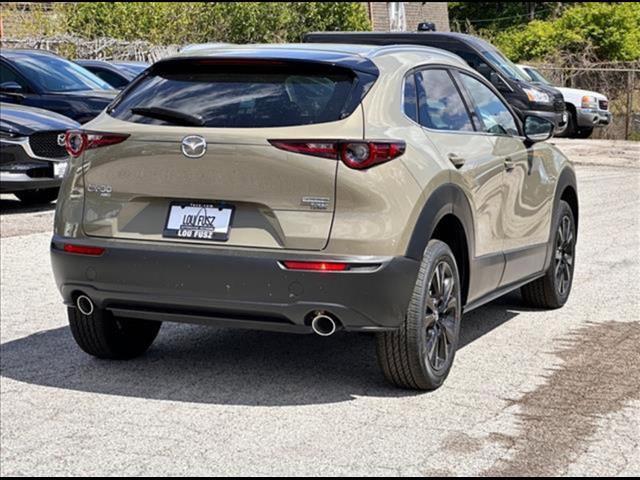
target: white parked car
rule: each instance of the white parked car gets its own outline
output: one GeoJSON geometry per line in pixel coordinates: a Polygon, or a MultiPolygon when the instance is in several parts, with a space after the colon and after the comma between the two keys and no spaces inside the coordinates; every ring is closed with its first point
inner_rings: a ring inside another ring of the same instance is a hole
{"type": "MultiPolygon", "coordinates": [[[[612,120],[612,115],[609,109],[609,103],[606,96],[597,92],[571,88],[553,86],[562,93],[569,113],[569,120],[565,129],[560,131],[556,130],[556,136],[563,136],[577,138],[586,138],[590,137],[593,131],[594,127],[601,127],[609,125],[612,120]]],[[[528,65],[517,65],[533,82],[541,83],[547,85],[552,85],[536,68],[528,65]]]]}

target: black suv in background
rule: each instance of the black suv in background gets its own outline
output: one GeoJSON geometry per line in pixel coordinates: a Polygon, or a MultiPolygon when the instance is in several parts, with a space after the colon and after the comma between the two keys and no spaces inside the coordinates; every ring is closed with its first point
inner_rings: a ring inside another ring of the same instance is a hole
{"type": "Polygon", "coordinates": [[[86,123],[98,115],[112,100],[118,92],[106,82],[81,66],[47,51],[33,50],[9,50],[3,49],[0,55],[0,101],[50,110],[70,118],[80,123],[86,123]]]}
{"type": "Polygon", "coordinates": [[[317,32],[305,34],[304,43],[340,43],[384,45],[399,44],[412,44],[438,48],[458,55],[495,86],[516,111],[522,119],[527,115],[533,115],[545,118],[553,122],[557,129],[563,129],[569,119],[562,94],[556,89],[545,85],[533,84],[519,69],[491,44],[477,37],[460,33],[412,32],[387,33],[381,32],[317,32]]]}

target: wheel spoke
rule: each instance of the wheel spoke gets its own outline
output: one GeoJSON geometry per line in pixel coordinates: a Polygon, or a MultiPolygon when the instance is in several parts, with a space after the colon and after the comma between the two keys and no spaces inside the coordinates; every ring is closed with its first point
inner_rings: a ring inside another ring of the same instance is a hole
{"type": "Polygon", "coordinates": [[[436,357],[436,352],[437,348],[439,335],[438,334],[436,328],[432,328],[430,332],[430,337],[427,342],[427,353],[429,360],[431,364],[435,369],[436,360],[435,355],[436,357]]]}
{"type": "Polygon", "coordinates": [[[424,324],[425,328],[429,329],[434,323],[435,321],[435,316],[432,312],[432,314],[427,314],[424,318],[424,324]]]}
{"type": "Polygon", "coordinates": [[[452,297],[449,301],[445,308],[443,313],[449,313],[449,312],[457,310],[457,299],[454,297],[452,297]]]}
{"type": "Polygon", "coordinates": [[[435,300],[433,297],[429,296],[428,296],[426,300],[426,304],[427,312],[435,313],[433,312],[435,312],[437,308],[435,304],[435,300]]]}
{"type": "Polygon", "coordinates": [[[442,264],[438,264],[435,270],[435,294],[439,297],[441,297],[443,293],[442,264]]]}
{"type": "Polygon", "coordinates": [[[453,344],[455,340],[455,325],[454,322],[456,321],[449,317],[447,317],[442,319],[442,324],[444,328],[444,332],[446,336],[447,341],[451,344],[453,344]]]}

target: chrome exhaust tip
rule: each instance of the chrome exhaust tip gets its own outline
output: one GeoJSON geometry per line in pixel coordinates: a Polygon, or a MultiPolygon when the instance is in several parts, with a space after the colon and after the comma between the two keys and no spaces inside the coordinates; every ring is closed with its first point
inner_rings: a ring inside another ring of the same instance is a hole
{"type": "Polygon", "coordinates": [[[328,337],[335,333],[337,329],[337,324],[333,318],[323,313],[318,313],[313,319],[311,323],[312,330],[319,336],[328,337]]]}
{"type": "Polygon", "coordinates": [[[87,296],[81,293],[76,299],[76,306],[81,313],[86,316],[92,315],[94,311],[94,304],[92,300],[87,296]]]}

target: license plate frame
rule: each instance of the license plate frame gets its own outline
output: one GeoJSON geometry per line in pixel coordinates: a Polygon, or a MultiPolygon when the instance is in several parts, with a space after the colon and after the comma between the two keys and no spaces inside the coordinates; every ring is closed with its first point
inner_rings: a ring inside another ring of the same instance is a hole
{"type": "Polygon", "coordinates": [[[228,240],[235,210],[235,206],[222,202],[193,200],[195,201],[170,201],[163,230],[163,237],[186,240],[223,242],[228,240]],[[196,215],[195,222],[200,224],[184,224],[185,215],[196,215]],[[183,209],[188,208],[187,212],[180,212],[174,213],[174,209],[183,209]],[[183,222],[176,228],[176,221],[183,222]],[[216,212],[219,216],[211,215],[216,212]],[[200,215],[204,209],[204,215],[200,215]],[[221,217],[222,219],[216,224],[221,217]]]}

